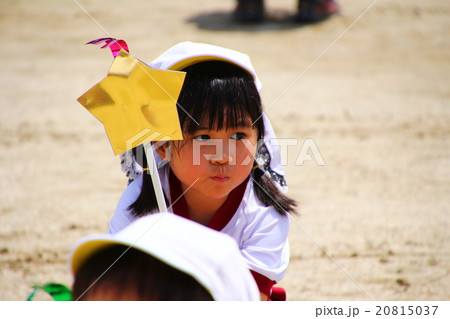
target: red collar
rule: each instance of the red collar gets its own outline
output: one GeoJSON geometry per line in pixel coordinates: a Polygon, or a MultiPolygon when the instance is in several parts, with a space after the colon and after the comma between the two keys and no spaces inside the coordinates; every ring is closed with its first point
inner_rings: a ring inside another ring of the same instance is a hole
{"type": "MultiPolygon", "coordinates": [[[[220,231],[225,227],[234,215],[240,204],[244,195],[248,180],[248,178],[234,189],[230,193],[227,199],[210,221],[208,227],[215,230],[220,231]]],[[[190,219],[189,210],[183,194],[180,181],[170,169],[169,177],[169,181],[171,198],[173,204],[172,209],[175,214],[185,218],[190,219]]]]}

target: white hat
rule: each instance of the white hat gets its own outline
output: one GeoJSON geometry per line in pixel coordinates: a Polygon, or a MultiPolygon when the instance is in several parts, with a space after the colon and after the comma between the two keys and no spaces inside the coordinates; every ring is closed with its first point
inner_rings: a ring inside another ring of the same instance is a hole
{"type": "Polygon", "coordinates": [[[225,234],[213,230],[194,222],[170,213],[156,213],[138,219],[116,234],[106,234],[89,236],[79,241],[72,249],[69,259],[69,265],[71,272],[75,275],[86,260],[95,253],[105,247],[117,244],[137,249],[154,257],[170,266],[179,270],[189,275],[198,281],[212,296],[214,300],[233,301],[238,300],[255,301],[260,299],[259,291],[234,239],[225,234]]]}
{"type": "Polygon", "coordinates": [[[248,72],[253,78],[257,89],[260,90],[262,85],[258,78],[249,58],[248,55],[242,53],[234,50],[208,44],[185,41],[177,44],[166,51],[153,61],[151,62],[149,66],[154,69],[165,70],[180,70],[197,63],[208,61],[225,61],[236,65],[248,72]]]}

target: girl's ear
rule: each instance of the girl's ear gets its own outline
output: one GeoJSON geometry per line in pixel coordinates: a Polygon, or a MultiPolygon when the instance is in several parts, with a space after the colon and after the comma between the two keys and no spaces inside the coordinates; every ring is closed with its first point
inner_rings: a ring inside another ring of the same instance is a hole
{"type": "Polygon", "coordinates": [[[169,144],[168,142],[163,142],[165,143],[160,144],[160,142],[157,142],[156,145],[157,148],[155,149],[156,151],[163,161],[169,161],[170,159],[169,144]]]}

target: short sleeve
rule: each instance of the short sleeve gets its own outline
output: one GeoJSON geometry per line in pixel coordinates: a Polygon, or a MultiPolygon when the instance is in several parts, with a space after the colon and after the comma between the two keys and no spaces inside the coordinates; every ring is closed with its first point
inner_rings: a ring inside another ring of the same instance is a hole
{"type": "Polygon", "coordinates": [[[142,176],[140,176],[127,187],[121,197],[119,201],[114,214],[110,221],[109,228],[109,234],[114,234],[118,232],[124,228],[132,222],[136,218],[131,215],[129,210],[129,206],[135,202],[139,195],[141,190],[142,184],[142,176]]]}
{"type": "Polygon", "coordinates": [[[276,282],[280,281],[284,277],[289,261],[289,245],[288,241],[289,223],[289,216],[282,216],[276,212],[273,208],[269,208],[260,212],[258,217],[254,222],[252,226],[251,233],[247,235],[241,246],[241,251],[251,270],[260,274],[276,282]]]}

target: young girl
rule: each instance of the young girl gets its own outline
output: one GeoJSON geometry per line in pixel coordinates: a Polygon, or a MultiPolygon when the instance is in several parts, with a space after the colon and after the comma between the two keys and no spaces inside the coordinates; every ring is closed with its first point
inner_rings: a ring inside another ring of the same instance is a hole
{"type": "MultiPolygon", "coordinates": [[[[262,299],[266,300],[274,284],[283,278],[289,261],[289,247],[287,238],[289,227],[289,213],[294,213],[296,203],[281,192],[286,186],[274,134],[269,122],[263,112],[259,92],[260,84],[247,55],[231,50],[206,44],[183,42],[168,50],[150,64],[151,68],[166,70],[178,70],[186,72],[185,82],[177,102],[178,113],[184,139],[165,143],[155,150],[161,159],[159,173],[169,212],[184,217],[231,236],[235,239],[257,283],[262,299]]],[[[110,222],[110,233],[116,233],[134,220],[158,210],[150,176],[145,173],[138,176],[126,189],[110,222]]],[[[137,160],[146,171],[146,162],[137,156],[137,160]]]]}

